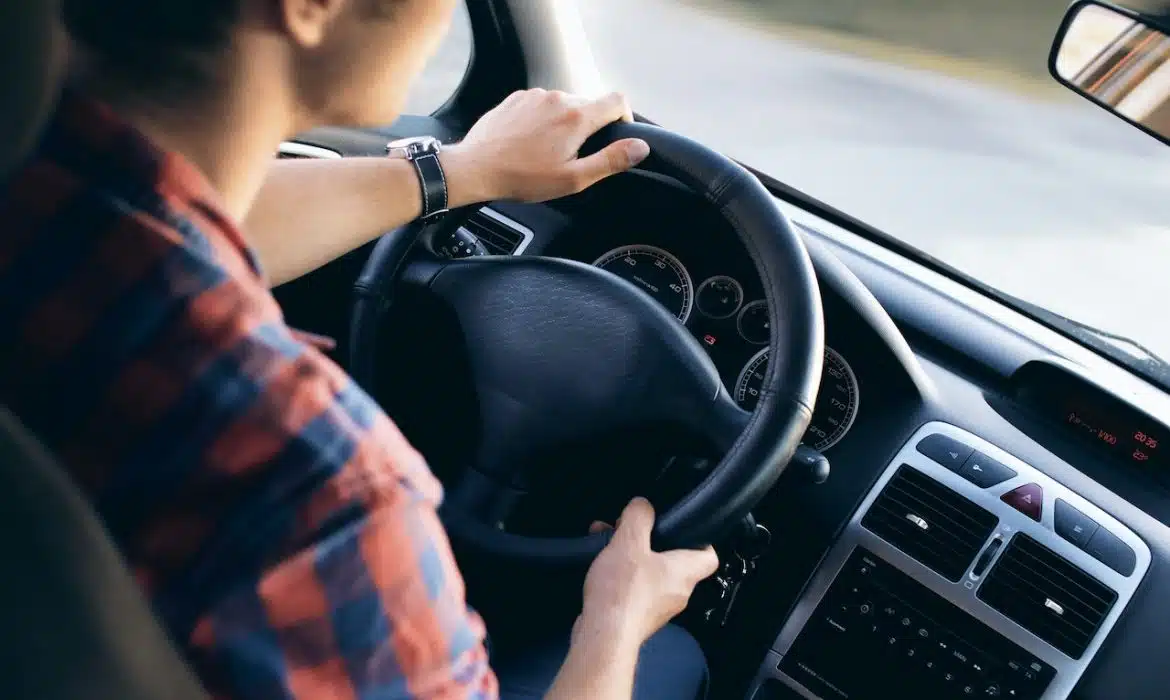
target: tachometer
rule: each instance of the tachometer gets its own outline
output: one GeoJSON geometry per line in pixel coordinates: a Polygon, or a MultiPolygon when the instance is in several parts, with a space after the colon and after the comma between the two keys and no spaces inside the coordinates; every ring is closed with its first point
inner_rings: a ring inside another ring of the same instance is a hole
{"type": "Polygon", "coordinates": [[[612,250],[595,261],[594,265],[617,275],[637,286],[657,300],[667,309],[685,323],[690,315],[694,300],[694,289],[689,273],[677,258],[663,249],[646,245],[629,245],[612,250]]]}
{"type": "MultiPolygon", "coordinates": [[[[849,430],[857,414],[859,403],[859,385],[853,370],[841,355],[831,348],[825,347],[824,367],[816,404],[811,422],[803,438],[804,444],[823,452],[839,442],[849,430]]],[[[757,404],[769,357],[769,348],[765,348],[750,359],[740,373],[734,392],[734,398],[741,407],[753,411],[757,404]]]]}

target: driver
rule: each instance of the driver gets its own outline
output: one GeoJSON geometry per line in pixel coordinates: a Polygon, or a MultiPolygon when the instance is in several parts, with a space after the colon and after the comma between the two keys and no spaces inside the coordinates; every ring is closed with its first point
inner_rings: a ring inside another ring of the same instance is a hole
{"type": "MultiPolygon", "coordinates": [[[[705,665],[694,639],[665,623],[683,609],[695,585],[718,567],[714,550],[655,553],[649,543],[655,513],[644,499],[627,506],[610,543],[590,568],[567,656],[516,662],[498,683],[486,656],[482,620],[471,611],[436,509],[442,490],[422,459],[379,408],[330,359],[289,330],[269,290],[421,215],[422,181],[409,161],[387,158],[276,162],[272,158],[281,140],[320,124],[383,125],[398,116],[409,87],[449,25],[455,0],[64,0],[64,18],[73,42],[72,80],[36,153],[0,196],[0,398],[58,455],[95,505],[167,628],[215,697],[240,699],[483,698],[506,697],[689,699],[700,692],[705,665]]],[[[534,89],[511,95],[439,158],[450,207],[500,199],[536,201],[568,195],[638,163],[649,151],[644,141],[621,141],[586,159],[575,156],[586,137],[609,122],[631,116],[619,94],[590,100],[534,89]]]]}

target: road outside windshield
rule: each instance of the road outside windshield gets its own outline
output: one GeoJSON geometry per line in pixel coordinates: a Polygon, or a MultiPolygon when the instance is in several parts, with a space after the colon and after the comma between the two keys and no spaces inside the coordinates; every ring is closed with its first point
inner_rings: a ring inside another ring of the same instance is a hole
{"type": "Polygon", "coordinates": [[[1047,54],[1068,0],[582,0],[578,4],[602,77],[629,95],[635,109],[665,126],[686,133],[895,236],[998,289],[1084,323],[1131,338],[1170,358],[1170,182],[1170,149],[1059,86],[1046,73],[1047,54]]]}

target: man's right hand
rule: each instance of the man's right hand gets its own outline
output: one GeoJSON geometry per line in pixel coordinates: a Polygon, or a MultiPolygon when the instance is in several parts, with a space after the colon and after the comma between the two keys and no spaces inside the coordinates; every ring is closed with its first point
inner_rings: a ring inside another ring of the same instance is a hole
{"type": "MultiPolygon", "coordinates": [[[[612,539],[591,566],[585,580],[583,610],[574,627],[569,654],[545,700],[628,700],[632,693],[637,660],[642,644],[684,609],[697,583],[716,572],[719,563],[714,548],[654,552],[651,547],[651,537],[655,516],[653,508],[646,499],[636,498],[626,507],[619,519],[612,539]]],[[[594,523],[593,531],[610,527],[602,523],[594,523]]]]}
{"type": "Polygon", "coordinates": [[[651,534],[655,519],[654,507],[644,498],[636,498],[627,505],[619,520],[612,540],[592,564],[584,583],[584,605],[575,632],[588,627],[588,635],[615,636],[616,646],[633,645],[634,650],[684,610],[695,587],[699,582],[715,573],[720,562],[713,548],[656,552],[651,549],[651,534]]]}

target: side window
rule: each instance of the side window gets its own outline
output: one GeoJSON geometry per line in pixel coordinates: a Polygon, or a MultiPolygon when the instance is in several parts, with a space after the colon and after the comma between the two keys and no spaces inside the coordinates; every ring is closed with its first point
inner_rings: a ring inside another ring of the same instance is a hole
{"type": "Polygon", "coordinates": [[[407,114],[429,115],[443,105],[460,87],[471,58],[472,48],[472,34],[466,5],[461,1],[455,11],[451,27],[436,54],[430,61],[412,88],[405,110],[407,114]]]}

